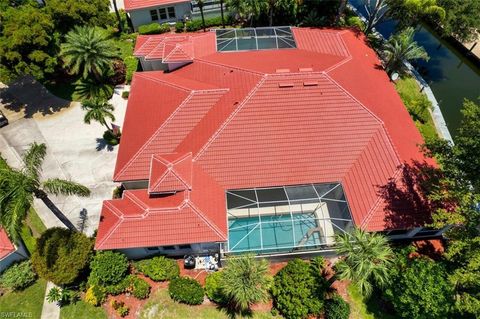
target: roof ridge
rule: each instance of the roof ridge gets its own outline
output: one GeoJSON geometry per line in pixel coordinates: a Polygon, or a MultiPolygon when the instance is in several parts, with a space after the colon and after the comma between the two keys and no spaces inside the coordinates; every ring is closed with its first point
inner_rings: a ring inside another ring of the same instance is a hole
{"type": "Polygon", "coordinates": [[[190,93],[185,99],[170,115],[162,124],[150,137],[130,159],[124,166],[121,171],[118,172],[114,177],[114,179],[116,179],[136,160],[149,144],[149,143],[155,139],[155,138],[162,130],[167,124],[179,111],[182,107],[192,99],[196,92],[194,91],[190,91],[190,93]]]}
{"type": "Polygon", "coordinates": [[[200,149],[196,155],[194,156],[193,161],[197,160],[218,136],[221,132],[235,116],[252,97],[259,88],[265,81],[268,76],[264,75],[259,81],[252,89],[243,100],[237,107],[227,118],[213,134],[204,145],[200,149]]]}
{"type": "Polygon", "coordinates": [[[114,215],[118,217],[118,218],[117,222],[113,225],[105,235],[101,241],[100,241],[98,246],[96,245],[98,247],[102,246],[105,241],[107,241],[114,232],[120,225],[123,221],[123,213],[122,216],[118,216],[116,212],[113,210],[117,210],[110,202],[110,200],[105,200],[104,203],[105,206],[109,205],[108,206],[110,207],[107,207],[114,215]]]}
{"type": "Polygon", "coordinates": [[[246,69],[236,66],[232,66],[214,61],[205,60],[201,58],[194,58],[195,61],[200,62],[211,65],[225,68],[230,69],[234,69],[248,73],[264,76],[266,74],[263,72],[254,71],[247,69],[246,69]]]}
{"type": "Polygon", "coordinates": [[[342,92],[343,92],[353,100],[357,103],[364,109],[377,121],[383,126],[384,124],[384,122],[368,108],[361,102],[351,94],[341,85],[337,82],[331,77],[326,73],[324,72],[325,77],[329,80],[339,88],[340,88],[342,92]]]}
{"type": "Polygon", "coordinates": [[[195,206],[191,200],[188,200],[185,204],[189,206],[207,225],[223,239],[227,240],[227,236],[218,228],[216,224],[211,221],[208,217],[204,215],[202,211],[195,206]]]}
{"type": "Polygon", "coordinates": [[[176,43],[174,48],[170,51],[168,55],[162,59],[162,61],[166,61],[173,53],[179,50],[180,51],[186,56],[192,58],[188,61],[193,60],[193,57],[190,57],[189,54],[187,54],[180,43],[176,43]]]}
{"type": "MultiPolygon", "coordinates": [[[[375,203],[368,212],[366,216],[364,218],[360,225],[360,228],[365,229],[368,223],[372,218],[376,210],[376,208],[380,205],[382,198],[383,200],[382,196],[378,196],[376,201],[375,203]]],[[[392,178],[396,181],[399,176],[401,172],[401,167],[398,167],[392,178]]],[[[385,188],[382,192],[383,195],[386,191],[385,188]]],[[[399,164],[402,165],[404,164],[399,164]]]]}
{"type": "Polygon", "coordinates": [[[148,209],[148,205],[147,207],[144,202],[140,199],[130,190],[126,190],[124,193],[124,198],[128,198],[129,199],[135,204],[139,207],[143,209],[148,209]]]}
{"type": "Polygon", "coordinates": [[[173,84],[165,80],[150,76],[147,74],[151,72],[137,72],[135,73],[140,75],[139,76],[157,83],[160,83],[174,88],[179,89],[183,91],[188,92],[192,91],[191,89],[181,86],[177,84],[173,84]]]}

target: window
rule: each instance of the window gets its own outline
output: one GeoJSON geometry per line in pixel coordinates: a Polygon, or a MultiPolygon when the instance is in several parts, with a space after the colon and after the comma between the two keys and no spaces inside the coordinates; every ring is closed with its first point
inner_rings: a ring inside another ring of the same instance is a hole
{"type": "Polygon", "coordinates": [[[154,21],[158,21],[158,15],[157,10],[150,10],[151,20],[154,21]]]}
{"type": "Polygon", "coordinates": [[[163,20],[167,19],[167,13],[166,8],[161,8],[159,9],[160,19],[163,20]]]}
{"type": "Polygon", "coordinates": [[[190,249],[191,247],[191,245],[187,244],[185,245],[179,245],[179,249],[190,249]]]}
{"type": "Polygon", "coordinates": [[[393,230],[387,233],[389,234],[387,235],[392,236],[401,235],[405,235],[409,232],[411,231],[409,230],[393,230]]]}
{"type": "Polygon", "coordinates": [[[157,247],[147,247],[146,250],[149,251],[157,251],[160,249],[157,247]]]}
{"type": "Polygon", "coordinates": [[[168,17],[170,18],[174,18],[176,17],[175,12],[175,8],[173,7],[168,7],[167,9],[168,13],[168,17]]]}
{"type": "Polygon", "coordinates": [[[164,246],[163,249],[166,250],[173,250],[176,248],[173,246],[164,246]]]}

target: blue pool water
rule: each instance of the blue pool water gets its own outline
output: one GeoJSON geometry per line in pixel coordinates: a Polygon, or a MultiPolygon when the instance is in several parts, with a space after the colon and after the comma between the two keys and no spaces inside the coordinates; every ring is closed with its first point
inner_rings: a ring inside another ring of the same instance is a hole
{"type": "MultiPolygon", "coordinates": [[[[229,220],[229,251],[233,252],[252,251],[290,251],[301,242],[304,236],[309,229],[317,227],[314,213],[305,213],[303,214],[293,214],[293,221],[289,215],[284,215],[238,218],[229,220]],[[263,223],[259,224],[260,218],[263,223]]],[[[323,244],[318,232],[315,232],[307,241],[303,243],[303,246],[310,246],[323,244]]]]}

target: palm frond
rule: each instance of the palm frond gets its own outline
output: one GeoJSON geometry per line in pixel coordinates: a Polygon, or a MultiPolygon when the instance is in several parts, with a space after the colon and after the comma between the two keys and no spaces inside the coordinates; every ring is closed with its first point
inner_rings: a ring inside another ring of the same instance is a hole
{"type": "Polygon", "coordinates": [[[90,194],[90,190],[86,187],[78,183],[73,182],[56,178],[46,180],[42,184],[42,188],[47,192],[56,195],[76,195],[84,197],[88,197],[90,194]]]}
{"type": "Polygon", "coordinates": [[[41,169],[42,164],[44,159],[46,155],[46,146],[44,143],[38,144],[35,142],[30,145],[30,146],[26,153],[23,155],[24,167],[26,174],[31,177],[38,180],[41,169]]]}

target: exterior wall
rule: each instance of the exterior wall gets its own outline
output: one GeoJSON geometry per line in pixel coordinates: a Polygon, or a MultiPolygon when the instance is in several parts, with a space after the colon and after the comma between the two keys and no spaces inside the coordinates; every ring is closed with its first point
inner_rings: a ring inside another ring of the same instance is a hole
{"type": "Polygon", "coordinates": [[[143,58],[142,56],[139,60],[141,64],[142,68],[143,71],[147,71],[164,70],[164,71],[168,69],[168,65],[161,62],[161,60],[145,60],[144,56],[143,58]]]}
{"type": "Polygon", "coordinates": [[[202,243],[198,244],[191,244],[189,248],[181,248],[180,245],[157,247],[157,250],[152,249],[155,247],[144,248],[140,248],[120,249],[116,251],[118,251],[125,254],[129,259],[139,259],[146,258],[150,256],[163,255],[175,257],[179,257],[190,254],[196,255],[197,254],[211,254],[218,253],[220,249],[219,243],[202,243]],[[165,249],[165,247],[169,247],[173,249],[165,249]]]}
{"type": "Polygon", "coordinates": [[[180,3],[169,5],[158,6],[147,8],[129,11],[130,18],[132,22],[135,31],[137,31],[140,25],[149,24],[154,22],[163,23],[172,22],[176,22],[183,19],[185,15],[186,16],[191,16],[191,4],[188,0],[188,2],[180,3]],[[161,20],[159,16],[159,21],[152,21],[150,13],[150,10],[154,10],[162,8],[172,7],[172,5],[175,9],[175,18],[169,18],[161,20]]]}
{"type": "Polygon", "coordinates": [[[18,246],[16,251],[8,255],[0,261],[0,272],[4,271],[9,266],[14,262],[24,260],[28,258],[28,255],[25,248],[23,244],[22,243],[18,246]]]}

